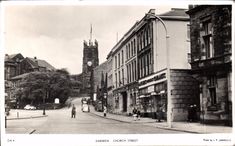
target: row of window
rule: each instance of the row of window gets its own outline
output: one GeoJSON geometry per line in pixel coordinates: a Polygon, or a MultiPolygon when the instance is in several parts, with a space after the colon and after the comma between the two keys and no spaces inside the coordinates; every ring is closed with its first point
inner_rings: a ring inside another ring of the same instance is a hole
{"type": "Polygon", "coordinates": [[[137,47],[138,51],[140,51],[145,48],[145,47],[151,43],[152,33],[151,33],[152,31],[150,30],[150,26],[147,26],[145,29],[140,32],[137,36],[137,47]]]}
{"type": "Polygon", "coordinates": [[[125,80],[124,75],[124,69],[120,70],[119,71],[115,73],[115,88],[120,87],[120,86],[124,85],[124,78],[125,80]]]}
{"type": "Polygon", "coordinates": [[[129,42],[126,46],[126,58],[128,59],[134,56],[135,54],[136,56],[136,42],[135,38],[129,42]]]}
{"type": "Polygon", "coordinates": [[[140,78],[150,75],[152,72],[152,63],[153,65],[152,60],[152,54],[150,52],[149,50],[149,52],[144,55],[145,56],[139,57],[138,62],[139,74],[139,78],[140,78]]]}
{"type": "MultiPolygon", "coordinates": [[[[126,45],[126,58],[128,59],[136,55],[136,42],[134,38],[133,41],[132,41],[126,45]]],[[[117,56],[115,56],[115,69],[119,68],[120,66],[124,64],[124,52],[122,49],[120,53],[119,52],[117,56]]]]}
{"type": "Polygon", "coordinates": [[[124,71],[124,69],[123,68],[115,73],[115,86],[116,88],[124,85],[126,80],[126,83],[130,83],[136,80],[137,78],[137,69],[136,60],[134,60],[132,61],[126,65],[126,70],[127,78],[125,78],[124,71]]]}
{"type": "Polygon", "coordinates": [[[137,78],[137,71],[136,60],[131,61],[129,64],[126,65],[127,71],[127,83],[130,83],[136,80],[137,78]]]}
{"type": "Polygon", "coordinates": [[[124,64],[124,54],[123,49],[120,54],[119,52],[117,56],[115,56],[115,69],[119,68],[120,66],[124,64]]]}
{"type": "MultiPolygon", "coordinates": [[[[135,38],[130,41],[130,42],[126,44],[126,58],[127,60],[136,55],[138,49],[138,51],[140,51],[150,44],[151,43],[152,35],[151,31],[150,26],[148,26],[140,32],[137,36],[137,43],[135,38]]],[[[119,68],[120,66],[124,64],[124,54],[123,49],[122,51],[118,53],[115,57],[115,69],[119,68]]]]}

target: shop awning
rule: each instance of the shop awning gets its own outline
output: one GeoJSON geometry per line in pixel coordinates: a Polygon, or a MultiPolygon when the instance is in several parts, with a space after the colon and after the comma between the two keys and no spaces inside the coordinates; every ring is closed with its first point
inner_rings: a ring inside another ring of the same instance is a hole
{"type": "Polygon", "coordinates": [[[144,95],[140,95],[139,98],[144,98],[145,96],[144,95]]]}
{"type": "Polygon", "coordinates": [[[161,90],[159,93],[161,96],[161,94],[165,94],[165,90],[161,90]]]}

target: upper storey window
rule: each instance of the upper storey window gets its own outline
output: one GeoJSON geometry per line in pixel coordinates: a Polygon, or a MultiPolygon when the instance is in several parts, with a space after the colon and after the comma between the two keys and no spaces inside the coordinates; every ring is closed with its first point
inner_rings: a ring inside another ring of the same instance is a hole
{"type": "Polygon", "coordinates": [[[202,21],[201,26],[201,31],[200,35],[201,33],[202,45],[201,43],[202,47],[202,52],[206,52],[201,56],[205,56],[202,58],[210,58],[214,57],[214,51],[213,40],[212,33],[213,35],[213,30],[212,26],[211,19],[207,19],[207,20],[202,21]]]}

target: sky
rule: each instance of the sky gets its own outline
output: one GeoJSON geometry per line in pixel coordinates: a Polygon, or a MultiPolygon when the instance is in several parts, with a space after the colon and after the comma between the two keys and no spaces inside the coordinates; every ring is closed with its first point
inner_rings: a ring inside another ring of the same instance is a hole
{"type": "Polygon", "coordinates": [[[134,5],[58,5],[6,5],[4,8],[4,16],[3,20],[4,28],[4,45],[5,53],[12,54],[20,53],[25,57],[35,57],[45,60],[58,69],[65,68],[72,74],[77,74],[82,72],[83,44],[84,40],[89,41],[91,25],[92,23],[92,38],[97,40],[99,45],[99,62],[100,64],[105,61],[108,54],[119,39],[133,26],[136,21],[141,19],[151,8],[156,9],[157,14],[163,13],[170,10],[172,8],[188,8],[187,4],[175,5],[174,6],[168,5],[146,5],[142,6],[134,5]]]}

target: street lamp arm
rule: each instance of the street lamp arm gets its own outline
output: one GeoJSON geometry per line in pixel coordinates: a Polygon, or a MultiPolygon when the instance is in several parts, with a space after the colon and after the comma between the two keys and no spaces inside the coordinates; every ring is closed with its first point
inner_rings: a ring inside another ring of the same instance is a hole
{"type": "Polygon", "coordinates": [[[165,22],[158,16],[154,14],[148,13],[149,16],[152,16],[157,19],[162,23],[164,28],[166,32],[166,37],[169,38],[171,36],[169,36],[167,28],[165,22]]]}

